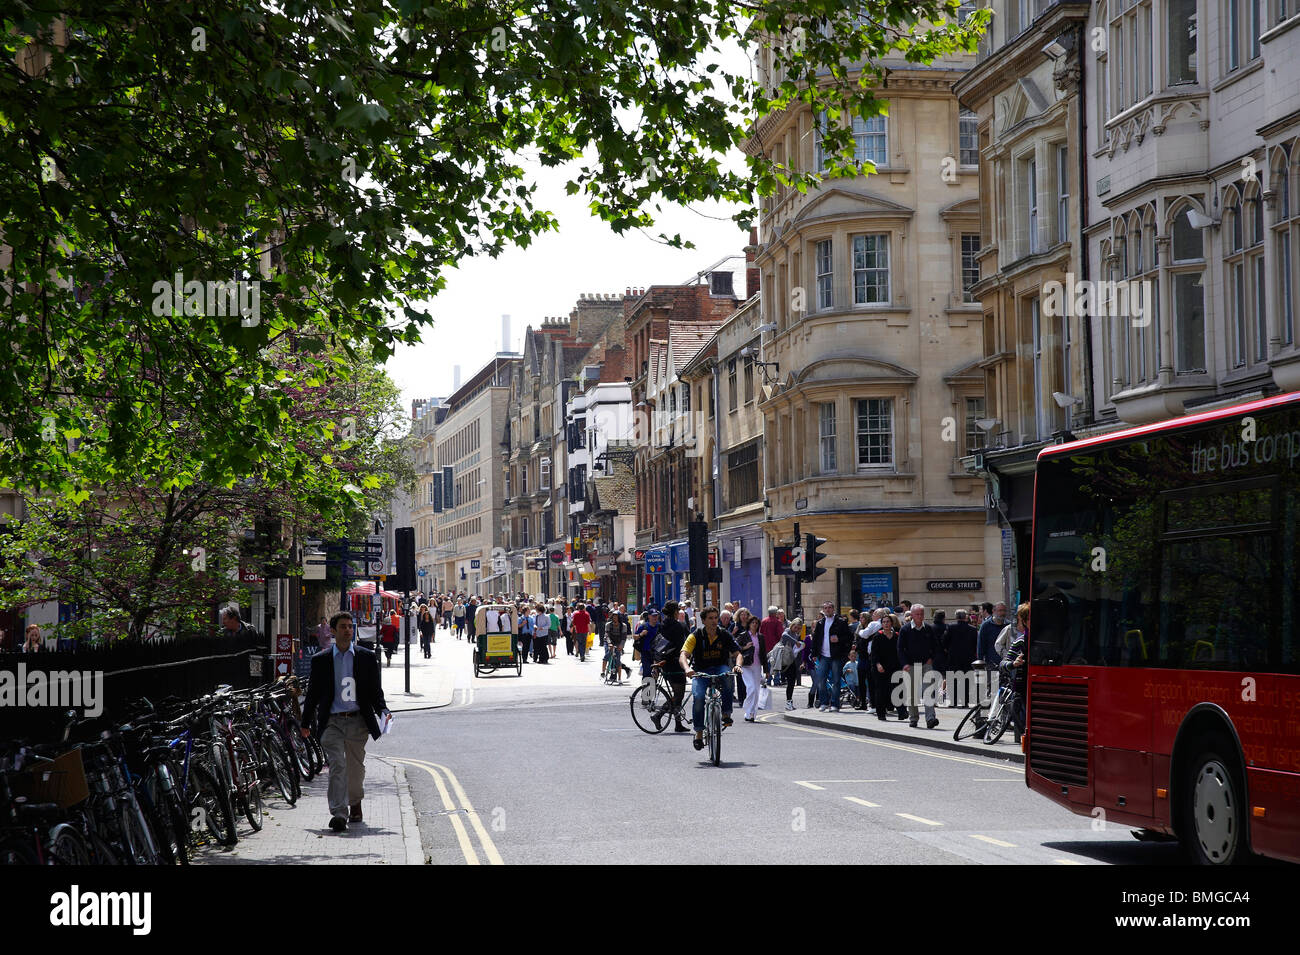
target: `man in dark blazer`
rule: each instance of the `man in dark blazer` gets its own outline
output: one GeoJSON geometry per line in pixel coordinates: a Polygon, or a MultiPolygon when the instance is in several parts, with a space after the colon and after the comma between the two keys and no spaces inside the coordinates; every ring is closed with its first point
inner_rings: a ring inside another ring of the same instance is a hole
{"type": "Polygon", "coordinates": [[[924,621],[925,608],[921,603],[912,604],[909,612],[910,620],[904,626],[898,638],[898,655],[903,670],[908,674],[907,683],[909,699],[909,723],[912,728],[917,726],[920,713],[918,702],[923,702],[927,728],[932,729],[940,725],[935,712],[934,682],[926,679],[926,674],[932,669],[938,642],[933,626],[924,621]]]}
{"type": "Polygon", "coordinates": [[[810,625],[808,631],[811,640],[810,659],[816,669],[814,684],[821,703],[819,711],[841,711],[840,696],[843,668],[851,649],[853,635],[846,619],[836,614],[834,602],[827,601],[823,605],[823,615],[810,625]]]}
{"type": "Polygon", "coordinates": [[[329,761],[328,802],[331,817],[328,825],[336,832],[344,831],[349,821],[361,823],[366,735],[376,739],[381,736],[380,719],[390,716],[382,691],[377,654],[353,642],[353,621],[350,613],[338,612],[330,619],[334,645],[313,655],[311,662],[310,681],[303,713],[303,736],[314,730],[329,761]]]}

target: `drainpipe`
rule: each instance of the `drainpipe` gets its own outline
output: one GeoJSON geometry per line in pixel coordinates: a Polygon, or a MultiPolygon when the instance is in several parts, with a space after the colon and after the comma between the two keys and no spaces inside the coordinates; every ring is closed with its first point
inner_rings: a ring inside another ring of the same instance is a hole
{"type": "MultiPolygon", "coordinates": [[[[1080,279],[1085,282],[1090,279],[1089,253],[1086,232],[1089,224],[1087,194],[1088,170],[1087,115],[1085,88],[1084,55],[1086,32],[1086,20],[1078,25],[1075,49],[1079,72],[1076,98],[1079,117],[1079,164],[1080,186],[1078,193],[1080,212],[1080,279]]],[[[1091,321],[1090,317],[1083,322],[1084,337],[1086,386],[1084,395],[1085,425],[1094,424],[1096,420],[1094,394],[1095,394],[1091,321]]]]}
{"type": "MultiPolygon", "coordinates": [[[[712,392],[711,397],[711,406],[714,410],[714,442],[712,459],[710,465],[712,472],[710,476],[712,488],[713,516],[715,527],[720,528],[721,495],[720,480],[720,416],[717,412],[719,405],[719,387],[720,359],[715,359],[713,363],[713,373],[711,379],[712,392]]],[[[720,554],[719,561],[721,567],[721,539],[719,539],[720,554]]]]}

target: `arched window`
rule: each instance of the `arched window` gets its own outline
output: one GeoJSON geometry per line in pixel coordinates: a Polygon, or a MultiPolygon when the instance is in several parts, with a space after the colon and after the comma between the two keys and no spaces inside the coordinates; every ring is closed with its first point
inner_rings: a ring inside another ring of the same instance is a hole
{"type": "Polygon", "coordinates": [[[1244,225],[1241,199],[1236,187],[1232,186],[1225,191],[1223,202],[1224,209],[1222,227],[1225,238],[1224,261],[1224,283],[1228,340],[1231,344],[1231,360],[1233,368],[1243,368],[1247,363],[1248,357],[1247,340],[1248,285],[1243,250],[1244,225]]]}
{"type": "Polygon", "coordinates": [[[1172,305],[1175,369],[1177,374],[1203,374],[1206,370],[1204,294],[1204,249],[1202,232],[1190,224],[1186,212],[1197,207],[1184,200],[1174,203],[1167,225],[1172,235],[1172,262],[1169,269],[1171,275],[1172,305]]]}
{"type": "Polygon", "coordinates": [[[1142,271],[1142,299],[1143,315],[1139,321],[1145,340],[1143,352],[1146,357],[1149,376],[1154,376],[1160,365],[1160,285],[1158,271],[1159,266],[1156,239],[1156,218],[1154,206],[1148,206],[1144,212],[1141,226],[1144,269],[1142,271]]]}
{"type": "Polygon", "coordinates": [[[1247,319],[1252,331],[1252,357],[1255,362],[1267,361],[1269,354],[1269,332],[1266,308],[1267,288],[1264,254],[1264,213],[1259,179],[1255,177],[1245,187],[1242,207],[1244,216],[1245,272],[1247,319]]]}
{"type": "MultiPolygon", "coordinates": [[[[1123,390],[1125,383],[1123,379],[1123,337],[1118,331],[1116,322],[1103,317],[1101,322],[1104,362],[1103,372],[1104,380],[1110,383],[1109,394],[1123,390]]],[[[1099,272],[1102,279],[1108,281],[1114,279],[1110,263],[1113,247],[1113,240],[1108,238],[1101,241],[1099,247],[1099,272]]],[[[1092,312],[1103,315],[1108,314],[1108,303],[1094,303],[1092,312]]]]}
{"type": "Polygon", "coordinates": [[[1149,333],[1148,329],[1149,319],[1145,311],[1147,300],[1143,279],[1144,265],[1144,251],[1141,213],[1135,210],[1126,221],[1127,237],[1128,267],[1124,275],[1127,280],[1125,325],[1128,330],[1128,344],[1131,356],[1130,361],[1131,383],[1135,384],[1147,381],[1151,366],[1148,353],[1149,333]],[[1144,311],[1136,315],[1135,307],[1144,311]]]}
{"type": "Polygon", "coordinates": [[[1107,278],[1113,283],[1108,288],[1104,313],[1107,317],[1107,321],[1115,327],[1116,374],[1124,388],[1135,384],[1131,326],[1125,311],[1127,303],[1127,280],[1129,272],[1129,256],[1125,219],[1118,218],[1112,221],[1112,239],[1113,261],[1109,263],[1107,278]]]}
{"type": "Polygon", "coordinates": [[[1295,302],[1297,275],[1295,251],[1300,241],[1300,219],[1296,209],[1297,201],[1293,191],[1295,171],[1294,160],[1300,140],[1277,147],[1272,158],[1270,181],[1277,197],[1274,230],[1274,239],[1278,278],[1277,293],[1280,311],[1280,337],[1283,345],[1294,344],[1295,302]]]}

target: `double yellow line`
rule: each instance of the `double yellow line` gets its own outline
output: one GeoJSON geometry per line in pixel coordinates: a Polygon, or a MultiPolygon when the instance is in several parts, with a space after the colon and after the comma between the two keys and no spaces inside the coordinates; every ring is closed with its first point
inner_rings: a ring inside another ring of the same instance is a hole
{"type": "Polygon", "coordinates": [[[468,818],[487,864],[500,866],[504,863],[495,845],[455,774],[445,766],[415,759],[387,756],[387,760],[424,770],[433,778],[456,835],[467,864],[478,865],[482,863],[461,817],[462,813],[468,818]]]}

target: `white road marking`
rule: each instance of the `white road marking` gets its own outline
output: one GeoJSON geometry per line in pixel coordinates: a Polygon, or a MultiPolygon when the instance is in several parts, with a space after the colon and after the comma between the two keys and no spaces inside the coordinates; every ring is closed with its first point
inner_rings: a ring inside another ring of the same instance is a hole
{"type": "Polygon", "coordinates": [[[811,790],[822,791],[826,788],[806,781],[796,780],[795,784],[799,785],[811,790]]]}
{"type": "Polygon", "coordinates": [[[1062,859],[1053,860],[1058,864],[1067,865],[1083,865],[1083,863],[1074,860],[1062,859]]]}
{"type": "Polygon", "coordinates": [[[943,823],[906,813],[895,813],[895,815],[909,820],[932,826],[940,826],[944,825],[943,823]]]}
{"type": "Polygon", "coordinates": [[[854,796],[845,796],[844,799],[851,802],[870,808],[880,808],[879,804],[874,803],[854,796]]]}
{"type": "Polygon", "coordinates": [[[1004,848],[1016,848],[1015,844],[996,839],[991,837],[979,834],[970,834],[970,838],[978,840],[1004,848]]]}

